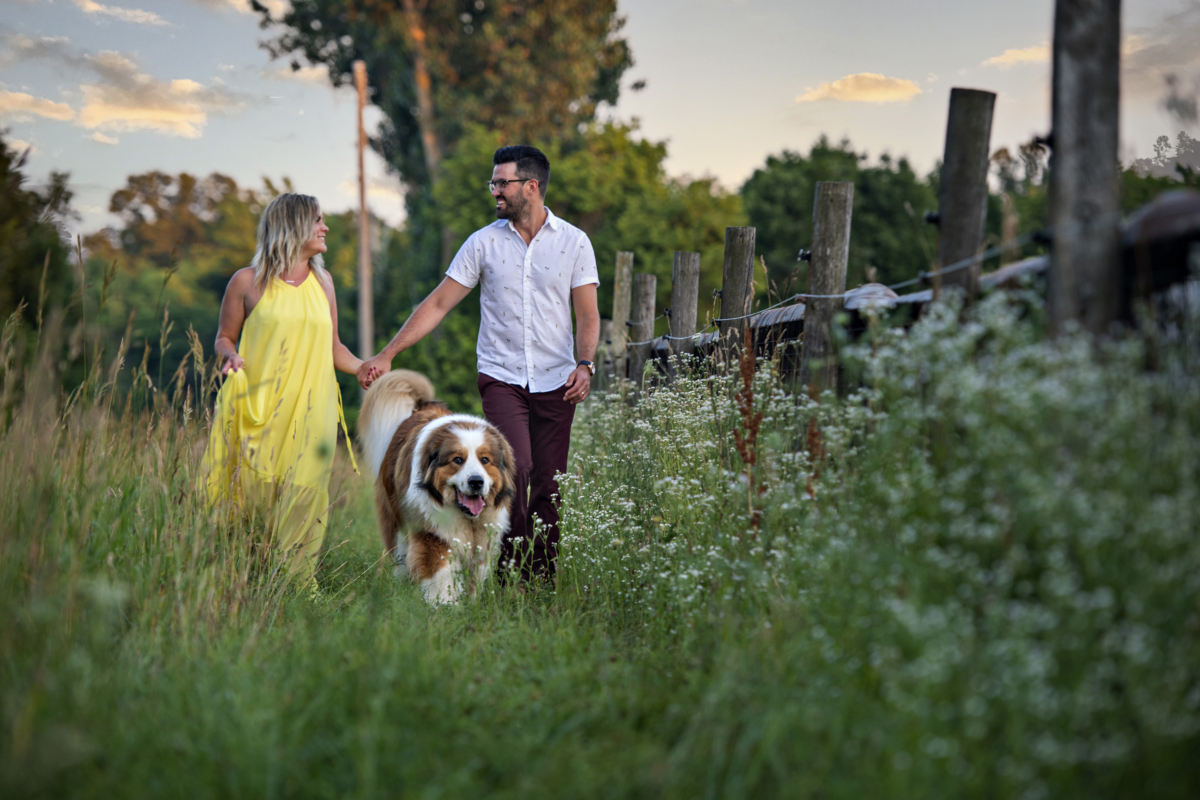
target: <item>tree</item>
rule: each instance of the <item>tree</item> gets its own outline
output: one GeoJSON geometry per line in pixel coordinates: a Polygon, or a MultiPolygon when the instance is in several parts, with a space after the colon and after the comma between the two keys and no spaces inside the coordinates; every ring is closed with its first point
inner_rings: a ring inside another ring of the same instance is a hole
{"type": "Polygon", "coordinates": [[[1196,180],[1196,171],[1200,169],[1200,141],[1192,137],[1185,131],[1180,131],[1173,146],[1168,136],[1164,135],[1158,137],[1153,147],[1154,157],[1135,159],[1129,167],[1142,177],[1153,177],[1180,180],[1187,185],[1194,185],[1196,180]]]}
{"type": "Polygon", "coordinates": [[[69,205],[72,198],[66,173],[51,172],[49,184],[42,193],[24,187],[25,177],[22,173],[26,155],[12,150],[0,135],[0,269],[0,322],[9,317],[23,301],[32,309],[24,317],[29,320],[39,304],[47,308],[66,305],[78,282],[72,275],[70,264],[71,248],[62,225],[73,216],[69,205]]]}
{"type": "Polygon", "coordinates": [[[935,208],[936,184],[930,179],[919,179],[905,158],[894,160],[885,153],[876,165],[868,166],[866,154],[857,154],[846,139],[833,146],[823,135],[811,148],[807,156],[789,150],[773,156],[747,180],[740,190],[751,225],[756,226],[756,251],[766,259],[771,280],[783,291],[804,291],[807,286],[806,264],[797,261],[798,250],[811,246],[813,204],[816,181],[853,181],[855,190],[847,284],[852,287],[866,281],[868,267],[875,267],[879,282],[892,283],[912,277],[928,267],[934,234],[917,218],[923,210],[935,208]]]}
{"type": "Polygon", "coordinates": [[[432,188],[442,179],[442,162],[455,154],[460,140],[473,126],[485,125],[507,143],[527,142],[541,145],[578,136],[577,126],[592,120],[600,102],[616,103],[621,75],[632,62],[626,42],[617,36],[625,20],[617,15],[615,0],[457,0],[453,2],[375,0],[295,0],[284,15],[276,20],[262,4],[253,2],[265,28],[282,25],[285,30],[266,44],[274,57],[289,57],[297,70],[302,60],[327,67],[334,86],[349,83],[353,60],[366,61],[373,99],[387,117],[371,143],[388,160],[408,186],[406,197],[412,253],[426,269],[425,280],[436,279],[436,264],[453,253],[448,232],[437,217],[432,188]]]}

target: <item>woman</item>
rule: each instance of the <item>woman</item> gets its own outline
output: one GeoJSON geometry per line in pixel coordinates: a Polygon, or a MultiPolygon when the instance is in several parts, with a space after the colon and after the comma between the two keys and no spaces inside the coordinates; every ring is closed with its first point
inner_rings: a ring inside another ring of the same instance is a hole
{"type": "Polygon", "coordinates": [[[242,507],[265,510],[267,534],[293,576],[303,582],[312,580],[324,535],[328,508],[328,488],[339,423],[346,429],[334,369],[355,374],[362,362],[338,339],[337,310],[332,278],[321,266],[327,228],[315,197],[283,193],[270,202],[259,220],[257,250],[250,267],[237,271],[230,280],[223,300],[215,345],[225,382],[218,395],[216,416],[205,458],[206,484],[209,501],[229,500],[242,507]]]}

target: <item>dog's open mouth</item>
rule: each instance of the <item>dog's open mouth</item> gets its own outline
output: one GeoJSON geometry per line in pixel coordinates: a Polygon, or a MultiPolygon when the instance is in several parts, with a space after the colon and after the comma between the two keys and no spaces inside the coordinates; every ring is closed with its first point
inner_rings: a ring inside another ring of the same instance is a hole
{"type": "Polygon", "coordinates": [[[485,503],[485,498],[482,496],[472,496],[466,495],[460,492],[456,492],[456,506],[470,517],[477,517],[483,510],[485,503]]]}

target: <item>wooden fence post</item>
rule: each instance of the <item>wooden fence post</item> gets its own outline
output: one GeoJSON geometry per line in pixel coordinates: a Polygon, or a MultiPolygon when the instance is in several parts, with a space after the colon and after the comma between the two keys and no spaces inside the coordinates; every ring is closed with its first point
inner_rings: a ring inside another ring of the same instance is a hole
{"type": "MultiPolygon", "coordinates": [[[[752,227],[726,227],[721,297],[721,318],[741,317],[750,313],[753,296],[753,276],[756,229],[752,227]]],[[[743,331],[751,320],[744,318],[719,323],[719,340],[722,348],[728,351],[741,346],[743,339],[743,331]]]]}
{"type": "Polygon", "coordinates": [[[637,274],[633,276],[631,342],[649,342],[630,346],[628,354],[628,379],[640,387],[643,370],[652,353],[653,343],[648,341],[654,337],[656,285],[656,276],[649,274],[637,274]]]}
{"type": "Polygon", "coordinates": [[[612,320],[602,318],[600,324],[599,345],[597,349],[596,360],[597,373],[607,379],[611,379],[615,373],[613,369],[615,362],[612,340],[612,320]]]}
{"type": "Polygon", "coordinates": [[[687,252],[677,251],[674,255],[672,279],[672,293],[669,322],[669,335],[676,338],[668,340],[671,354],[693,354],[695,349],[694,340],[690,338],[696,333],[697,327],[700,256],[699,252],[687,252]]]}
{"type": "Polygon", "coordinates": [[[805,298],[801,383],[815,387],[817,391],[836,389],[838,370],[834,352],[833,333],[834,315],[845,305],[841,296],[845,293],[854,186],[851,182],[816,182],[814,205],[813,236],[809,274],[808,295],[840,295],[828,298],[805,298]]]}
{"type": "MultiPolygon", "coordinates": [[[[951,92],[942,169],[940,177],[938,269],[977,255],[982,251],[988,199],[987,179],[989,166],[989,152],[995,93],[954,87],[951,92]]],[[[981,262],[941,276],[940,287],[960,287],[970,300],[978,296],[981,262]]]]}
{"type": "Polygon", "coordinates": [[[1053,233],[1052,254],[1048,285],[1048,307],[1052,331],[1057,334],[1073,319],[1094,333],[1105,333],[1118,314],[1121,283],[1117,250],[1119,201],[1118,142],[1120,47],[1120,0],[1057,0],[1055,11],[1053,51],[1053,83],[1050,179],[1050,221],[1053,233]]]}
{"type": "Polygon", "coordinates": [[[626,343],[629,339],[627,323],[630,317],[634,253],[620,250],[616,255],[616,260],[613,290],[611,350],[615,375],[625,376],[627,362],[626,343]]]}

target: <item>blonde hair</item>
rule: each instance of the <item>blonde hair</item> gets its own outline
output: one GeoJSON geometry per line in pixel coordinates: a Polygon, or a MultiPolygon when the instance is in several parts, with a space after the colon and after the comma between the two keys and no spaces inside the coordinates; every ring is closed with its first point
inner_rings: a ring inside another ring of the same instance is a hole
{"type": "MultiPolygon", "coordinates": [[[[317,199],[313,196],[290,193],[283,193],[272,199],[260,216],[257,233],[257,250],[250,264],[254,270],[254,284],[257,289],[265,289],[273,279],[280,278],[299,258],[306,243],[312,238],[314,226],[321,212],[317,199]]],[[[320,278],[323,273],[323,260],[319,253],[312,256],[307,262],[320,278]]]]}

